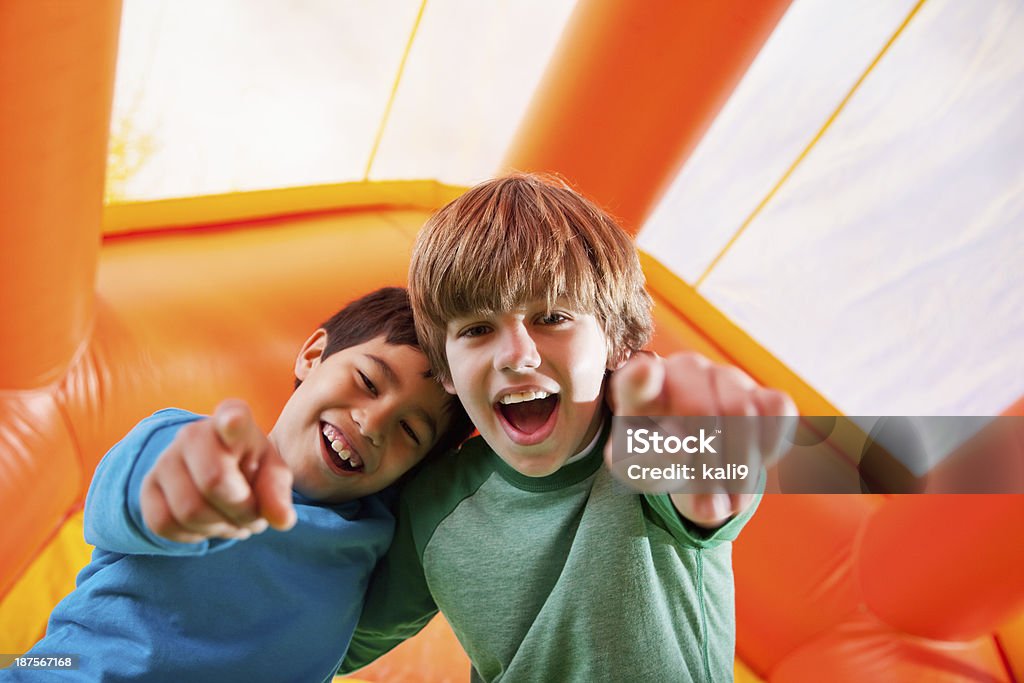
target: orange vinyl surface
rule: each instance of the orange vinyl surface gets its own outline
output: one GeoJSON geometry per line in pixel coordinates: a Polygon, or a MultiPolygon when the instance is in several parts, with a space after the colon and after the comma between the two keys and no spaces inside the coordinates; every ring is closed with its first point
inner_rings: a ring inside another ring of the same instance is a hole
{"type": "MultiPolygon", "coordinates": [[[[172,405],[204,413],[228,395],[249,400],[259,423],[268,429],[291,389],[293,355],[311,330],[350,298],[385,284],[403,284],[414,234],[431,208],[451,193],[393,186],[335,209],[317,200],[306,216],[294,205],[285,217],[255,207],[283,206],[272,193],[228,196],[229,212],[209,211],[215,226],[173,219],[178,228],[146,233],[162,221],[119,223],[101,243],[103,168],[120,5],[112,1],[84,3],[6,2],[0,16],[0,251],[4,265],[0,280],[0,571],[0,606],[40,604],[42,612],[0,615],[41,625],[53,600],[7,600],[13,591],[32,590],[29,568],[65,587],[80,566],[62,559],[83,553],[46,552],[78,509],[98,458],[137,421],[159,408],[172,405]]],[[[1009,681],[1024,660],[1021,497],[984,497],[966,506],[936,497],[769,496],[734,546],[738,654],[744,677],[774,681],[1009,681]]],[[[635,228],[789,3],[783,0],[759,2],[657,3],[583,2],[506,161],[516,168],[558,170],[635,228]],[[622,120],[650,119],[637,140],[620,138],[622,120]],[[678,102],[693,104],[692,118],[680,123],[678,102]],[[666,32],[670,22],[688,33],[666,32]]],[[[681,313],[685,287],[662,275],[653,283],[659,332],[653,346],[663,353],[688,347],[734,360],[752,375],[794,382],[801,406],[825,403],[813,390],[757,353],[743,355],[713,323],[681,313]]],[[[412,642],[360,677],[384,681],[466,680],[465,660],[442,621],[424,639],[412,642]]],[[[0,652],[20,652],[32,644],[0,631],[0,652]]]]}
{"type": "Polygon", "coordinates": [[[0,288],[0,305],[5,321],[0,327],[0,389],[32,389],[59,379],[94,321],[94,281],[98,248],[105,164],[121,3],[113,0],[84,3],[4,3],[0,17],[0,187],[3,227],[0,231],[0,252],[3,256],[4,286],[0,288]]]}

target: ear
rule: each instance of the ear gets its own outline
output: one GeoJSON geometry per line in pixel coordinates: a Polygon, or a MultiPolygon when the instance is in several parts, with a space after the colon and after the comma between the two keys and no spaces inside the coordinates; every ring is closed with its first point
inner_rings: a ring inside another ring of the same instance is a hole
{"type": "Polygon", "coordinates": [[[457,395],[452,379],[448,378],[449,379],[442,380],[441,383],[446,392],[453,396],[457,395]]]}
{"type": "Polygon", "coordinates": [[[327,334],[325,329],[319,328],[305,341],[296,359],[294,371],[297,379],[304,381],[312,370],[318,365],[320,361],[327,342],[327,334]]]}

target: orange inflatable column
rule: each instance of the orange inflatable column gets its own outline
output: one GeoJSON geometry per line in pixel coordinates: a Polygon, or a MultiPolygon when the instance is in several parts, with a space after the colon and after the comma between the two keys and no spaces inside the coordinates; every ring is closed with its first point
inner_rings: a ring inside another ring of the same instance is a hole
{"type": "Polygon", "coordinates": [[[0,334],[0,389],[29,389],[58,380],[92,324],[106,154],[121,6],[120,0],[92,0],[88,2],[47,2],[15,0],[4,3],[0,18],[0,251],[7,286],[0,288],[0,311],[4,311],[0,334]]]}
{"type": "Polygon", "coordinates": [[[618,217],[628,231],[636,231],[730,95],[787,8],[791,0],[716,0],[712,2],[583,0],[577,6],[503,164],[506,170],[557,172],[618,217]]]}
{"type": "Polygon", "coordinates": [[[989,633],[1024,609],[1024,581],[1020,580],[1024,560],[1024,495],[922,495],[894,497],[881,507],[867,524],[859,551],[859,573],[865,603],[878,617],[906,633],[943,640],[969,640],[989,633]]]}

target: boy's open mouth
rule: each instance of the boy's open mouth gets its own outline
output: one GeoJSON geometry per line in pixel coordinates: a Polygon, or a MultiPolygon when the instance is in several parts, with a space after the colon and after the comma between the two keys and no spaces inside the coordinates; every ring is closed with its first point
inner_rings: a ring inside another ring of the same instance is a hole
{"type": "Polygon", "coordinates": [[[346,473],[355,473],[364,471],[364,464],[358,454],[354,452],[341,431],[335,426],[326,422],[320,422],[321,436],[325,446],[325,451],[330,463],[337,469],[346,473]]]}
{"type": "Polygon", "coordinates": [[[495,408],[510,437],[516,442],[522,445],[529,445],[543,441],[553,428],[556,411],[559,400],[558,394],[552,394],[542,391],[526,391],[506,395],[496,403],[495,408]]]}

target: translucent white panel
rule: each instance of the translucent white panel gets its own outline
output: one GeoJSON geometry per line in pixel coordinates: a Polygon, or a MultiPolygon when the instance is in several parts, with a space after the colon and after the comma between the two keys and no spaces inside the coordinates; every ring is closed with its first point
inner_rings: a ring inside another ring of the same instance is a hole
{"type": "Polygon", "coordinates": [[[848,3],[831,0],[795,0],[641,232],[637,242],[688,282],[694,283],[811,140],[911,9],[914,0],[874,0],[848,3]]]}
{"type": "Polygon", "coordinates": [[[127,0],[124,5],[114,108],[108,194],[114,199],[146,199],[351,180],[361,178],[419,4],[418,0],[291,0],[127,0]]]}
{"type": "Polygon", "coordinates": [[[536,88],[576,0],[431,0],[427,5],[370,178],[435,178],[452,184],[472,184],[493,175],[501,161],[536,88]]]}
{"type": "Polygon", "coordinates": [[[1024,394],[1024,290],[1019,283],[1024,264],[1024,54],[1024,5],[1013,0],[932,0],[925,5],[816,148],[708,278],[701,291],[711,301],[848,414],[995,414],[1024,394]]]}

